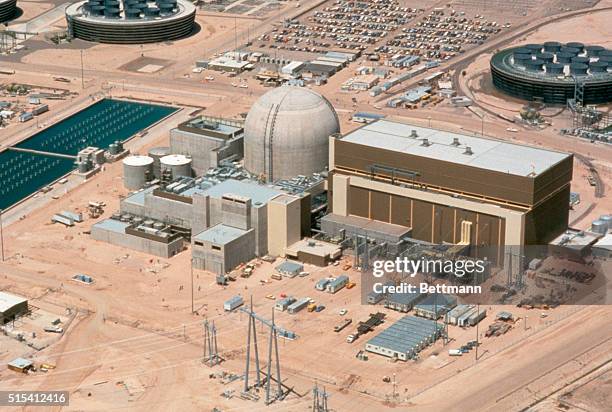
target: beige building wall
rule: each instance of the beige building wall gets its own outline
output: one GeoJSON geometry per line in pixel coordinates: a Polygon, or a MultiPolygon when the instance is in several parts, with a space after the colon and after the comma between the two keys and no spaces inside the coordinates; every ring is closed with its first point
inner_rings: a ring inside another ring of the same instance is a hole
{"type": "Polygon", "coordinates": [[[285,257],[285,251],[287,247],[300,240],[301,236],[301,211],[300,206],[301,202],[299,197],[287,195],[280,195],[268,202],[268,253],[271,255],[285,257]]]}
{"type": "Polygon", "coordinates": [[[343,216],[348,216],[349,186],[357,187],[392,194],[400,195],[408,198],[417,199],[433,203],[504,218],[506,222],[505,226],[504,245],[524,245],[525,212],[506,209],[496,205],[476,202],[441,194],[400,187],[381,182],[374,181],[357,176],[350,176],[333,174],[333,208],[332,213],[343,216]]]}

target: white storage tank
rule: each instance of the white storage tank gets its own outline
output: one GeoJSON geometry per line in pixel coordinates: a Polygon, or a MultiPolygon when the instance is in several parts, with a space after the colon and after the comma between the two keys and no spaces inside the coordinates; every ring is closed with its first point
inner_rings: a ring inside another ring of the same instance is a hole
{"type": "Polygon", "coordinates": [[[172,178],[174,179],[180,176],[191,177],[192,163],[192,159],[184,155],[173,154],[162,157],[160,160],[161,171],[166,170],[171,170],[172,174],[172,178]]]}
{"type": "Polygon", "coordinates": [[[152,175],[152,168],[154,161],[152,157],[135,155],[127,157],[123,160],[124,174],[124,186],[130,190],[137,190],[142,188],[152,175]]]}
{"type": "Polygon", "coordinates": [[[155,147],[150,150],[148,154],[150,157],[154,159],[153,170],[153,174],[157,179],[161,179],[161,164],[160,159],[171,154],[169,147],[155,147]]]}

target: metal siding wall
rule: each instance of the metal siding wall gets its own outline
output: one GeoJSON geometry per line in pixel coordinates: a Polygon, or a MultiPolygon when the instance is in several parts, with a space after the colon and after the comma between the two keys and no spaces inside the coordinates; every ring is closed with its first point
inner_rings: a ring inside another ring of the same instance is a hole
{"type": "Polygon", "coordinates": [[[367,189],[359,188],[353,186],[349,186],[349,198],[350,200],[348,212],[350,214],[362,217],[369,218],[369,192],[367,189]]]}
{"type": "Polygon", "coordinates": [[[369,214],[371,219],[389,223],[390,218],[390,195],[380,192],[374,191],[370,191],[370,212],[369,214]]]}
{"type": "Polygon", "coordinates": [[[505,200],[516,203],[531,204],[533,197],[533,179],[504,173],[486,170],[458,164],[371,147],[367,147],[338,139],[335,143],[335,166],[359,171],[363,173],[369,174],[371,165],[377,164],[407,170],[411,170],[422,174],[414,181],[456,191],[505,200]]]}
{"type": "Polygon", "coordinates": [[[411,200],[407,198],[400,196],[395,195],[391,195],[391,223],[399,225],[406,227],[411,227],[412,223],[411,216],[411,200]]]}

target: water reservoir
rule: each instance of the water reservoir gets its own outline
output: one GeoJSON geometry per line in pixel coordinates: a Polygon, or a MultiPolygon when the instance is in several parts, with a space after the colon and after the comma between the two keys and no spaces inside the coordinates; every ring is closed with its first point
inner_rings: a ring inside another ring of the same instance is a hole
{"type": "MultiPolygon", "coordinates": [[[[174,112],[177,108],[111,99],[104,99],[92,105],[64,120],[38,133],[16,145],[17,147],[71,155],[76,155],[78,151],[88,146],[106,148],[117,140],[124,141],[174,112]]],[[[0,209],[5,209],[61,177],[75,168],[74,161],[62,158],[5,150],[0,153],[0,209]]]]}

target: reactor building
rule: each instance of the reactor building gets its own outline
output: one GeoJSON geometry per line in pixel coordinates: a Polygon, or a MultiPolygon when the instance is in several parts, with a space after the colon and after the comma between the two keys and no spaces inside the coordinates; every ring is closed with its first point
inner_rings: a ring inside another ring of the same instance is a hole
{"type": "Polygon", "coordinates": [[[94,42],[117,44],[136,44],[160,42],[182,38],[192,33],[194,27],[196,10],[194,5],[186,0],[88,0],[75,3],[66,8],[66,17],[69,33],[72,37],[94,42]]]}
{"type": "Polygon", "coordinates": [[[327,167],[328,155],[328,137],[340,131],[338,116],[330,102],[318,93],[304,88],[289,86],[283,86],[269,91],[257,100],[247,115],[244,127],[244,165],[247,170],[269,182],[322,171],[327,167]]]}
{"type": "Polygon", "coordinates": [[[497,262],[504,260],[504,247],[521,247],[527,245],[544,245],[564,231],[568,225],[570,188],[573,166],[573,155],[481,137],[477,137],[410,125],[389,120],[380,120],[364,126],[342,137],[330,136],[330,170],[328,180],[328,195],[332,213],[324,216],[321,222],[322,230],[331,236],[366,236],[373,241],[384,242],[389,246],[396,245],[406,237],[433,244],[447,244],[488,248],[499,255],[490,257],[497,262]]]}
{"type": "Polygon", "coordinates": [[[609,70],[612,66],[612,51],[597,45],[586,45],[576,42],[564,44],[552,41],[543,44],[529,44],[500,51],[493,55],[490,62],[492,80],[495,87],[508,95],[531,101],[539,100],[545,103],[566,105],[569,99],[575,99],[584,104],[600,104],[612,102],[612,74],[609,70]]]}
{"type": "Polygon", "coordinates": [[[16,4],[18,0],[0,0],[0,22],[5,22],[11,20],[15,16],[17,8],[16,4]]]}

